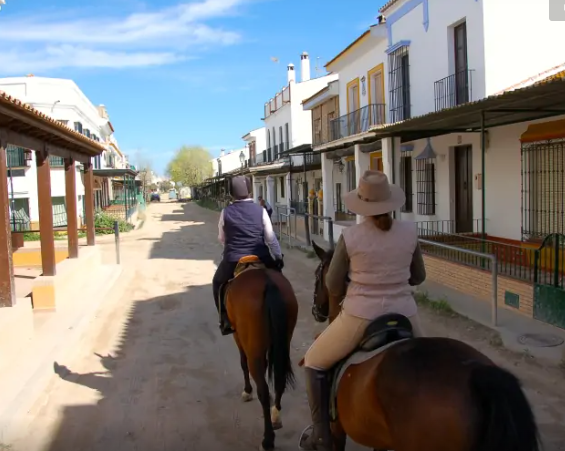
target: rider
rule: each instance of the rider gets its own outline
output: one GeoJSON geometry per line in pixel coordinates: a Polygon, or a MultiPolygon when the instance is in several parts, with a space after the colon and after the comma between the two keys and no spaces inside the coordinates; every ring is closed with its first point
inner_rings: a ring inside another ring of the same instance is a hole
{"type": "Polygon", "coordinates": [[[405,194],[400,187],[390,184],[386,175],[378,171],[365,171],[359,182],[358,188],[348,193],[344,199],[345,206],[350,211],[364,217],[362,222],[344,230],[338,241],[325,278],[329,295],[337,299],[344,298],[340,314],[315,341],[307,352],[304,359],[307,391],[313,424],[312,434],[302,437],[301,446],[305,450],[331,451],[331,436],[329,422],[329,402],[330,392],[328,372],[338,362],[354,351],[359,344],[368,325],[379,316],[389,313],[397,313],[407,316],[412,325],[414,336],[423,336],[411,287],[422,283],[426,277],[425,267],[419,246],[417,228],[414,222],[392,219],[391,212],[401,209],[405,202],[405,194]]]}
{"type": "MultiPolygon", "coordinates": [[[[237,176],[231,179],[231,195],[234,199],[233,203],[222,210],[219,221],[219,240],[224,246],[223,257],[213,278],[213,294],[216,306],[220,303],[219,295],[220,287],[234,276],[234,271],[241,258],[252,255],[257,256],[267,267],[281,271],[284,265],[281,249],[266,210],[250,198],[251,184],[249,178],[242,176],[237,176]]],[[[229,323],[225,307],[221,305],[220,328],[223,335],[227,335],[234,332],[229,323]]]]}

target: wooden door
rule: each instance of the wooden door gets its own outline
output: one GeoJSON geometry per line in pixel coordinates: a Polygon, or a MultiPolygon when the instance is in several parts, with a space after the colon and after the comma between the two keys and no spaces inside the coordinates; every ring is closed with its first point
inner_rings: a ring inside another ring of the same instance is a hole
{"type": "Polygon", "coordinates": [[[469,233],[473,232],[473,197],[472,192],[473,188],[472,179],[472,146],[469,145],[465,146],[460,146],[455,148],[455,233],[469,233]]]}

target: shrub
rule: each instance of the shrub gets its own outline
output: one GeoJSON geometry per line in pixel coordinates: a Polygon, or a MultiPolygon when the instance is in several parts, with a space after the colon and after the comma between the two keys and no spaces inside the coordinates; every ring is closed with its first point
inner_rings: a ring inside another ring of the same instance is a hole
{"type": "Polygon", "coordinates": [[[114,225],[115,221],[118,221],[118,227],[120,232],[129,232],[135,227],[123,219],[118,219],[113,216],[103,212],[97,212],[95,216],[95,225],[96,233],[102,235],[113,234],[114,225]]]}

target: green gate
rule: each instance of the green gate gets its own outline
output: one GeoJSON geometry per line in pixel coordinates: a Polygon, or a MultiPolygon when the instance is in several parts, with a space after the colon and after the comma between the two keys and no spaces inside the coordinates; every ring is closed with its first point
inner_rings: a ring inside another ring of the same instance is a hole
{"type": "Polygon", "coordinates": [[[539,248],[535,253],[534,276],[533,315],[535,319],[548,323],[561,328],[565,329],[565,305],[564,272],[565,235],[555,233],[547,236],[543,241],[539,248]]]}

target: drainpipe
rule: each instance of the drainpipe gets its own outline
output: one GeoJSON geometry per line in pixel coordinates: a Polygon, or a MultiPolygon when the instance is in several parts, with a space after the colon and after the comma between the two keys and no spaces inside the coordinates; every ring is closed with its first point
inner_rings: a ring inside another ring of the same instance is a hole
{"type": "MultiPolygon", "coordinates": [[[[392,166],[391,171],[391,179],[392,177],[391,183],[394,184],[395,182],[395,137],[393,137],[392,140],[392,147],[391,166],[392,166]]],[[[397,220],[397,211],[396,209],[393,213],[393,217],[397,220]]]]}
{"type": "Polygon", "coordinates": [[[485,112],[481,110],[481,175],[482,205],[482,217],[481,221],[482,235],[484,240],[486,237],[486,209],[485,170],[486,164],[485,160],[486,146],[485,119],[485,112]]]}

